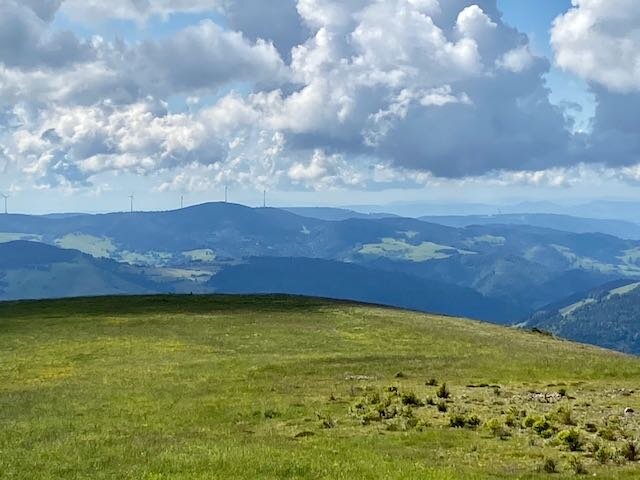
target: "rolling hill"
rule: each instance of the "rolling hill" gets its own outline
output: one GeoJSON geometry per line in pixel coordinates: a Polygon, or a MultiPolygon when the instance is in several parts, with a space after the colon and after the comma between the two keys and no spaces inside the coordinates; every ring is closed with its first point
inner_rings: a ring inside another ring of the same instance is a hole
{"type": "Polygon", "coordinates": [[[98,259],[74,250],[66,250],[36,242],[16,241],[0,244],[0,300],[54,298],[116,294],[132,294],[155,293],[163,291],[160,285],[154,283],[135,268],[105,259],[98,259]]]}
{"type": "Polygon", "coordinates": [[[426,312],[467,317],[498,323],[510,324],[522,314],[507,303],[485,297],[472,289],[421,278],[398,272],[374,270],[355,264],[304,258],[254,258],[243,264],[225,268],[211,279],[208,285],[216,292],[234,294],[281,293],[374,303],[426,312]]]}
{"type": "Polygon", "coordinates": [[[638,422],[625,409],[638,407],[639,359],[527,332],[468,321],[331,301],[286,297],[162,296],[0,303],[0,466],[3,478],[30,480],[37,478],[233,479],[302,478],[434,479],[455,480],[574,478],[577,471],[610,480],[637,478],[638,462],[630,446],[640,433],[638,422]]]}
{"type": "Polygon", "coordinates": [[[640,282],[636,280],[619,280],[582,293],[574,295],[547,307],[534,314],[524,325],[547,330],[562,337],[634,354],[640,354],[640,282]]]}

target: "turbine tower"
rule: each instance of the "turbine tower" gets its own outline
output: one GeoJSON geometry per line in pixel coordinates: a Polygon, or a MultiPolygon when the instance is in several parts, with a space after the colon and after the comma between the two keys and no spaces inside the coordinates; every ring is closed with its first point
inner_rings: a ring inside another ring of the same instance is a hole
{"type": "Polygon", "coordinates": [[[224,202],[227,203],[228,203],[228,186],[225,185],[225,198],[224,202]]]}
{"type": "Polygon", "coordinates": [[[263,208],[266,208],[267,204],[266,201],[266,197],[267,193],[266,188],[263,192],[263,208]]]}
{"type": "Polygon", "coordinates": [[[8,213],[8,200],[9,196],[6,194],[2,194],[2,196],[4,200],[4,214],[7,215],[8,213]]]}
{"type": "Polygon", "coordinates": [[[130,212],[133,213],[134,209],[134,198],[135,198],[133,194],[128,197],[130,200],[130,212]]]}
{"type": "Polygon", "coordinates": [[[184,195],[181,195],[180,200],[181,209],[184,209],[184,195]]]}

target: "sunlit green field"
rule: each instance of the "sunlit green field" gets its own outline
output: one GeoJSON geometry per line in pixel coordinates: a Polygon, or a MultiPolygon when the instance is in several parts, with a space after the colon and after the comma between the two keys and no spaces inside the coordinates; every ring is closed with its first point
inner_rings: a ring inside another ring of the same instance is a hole
{"type": "Polygon", "coordinates": [[[469,479],[504,478],[574,478],[579,466],[591,475],[609,479],[638,478],[640,466],[627,451],[640,434],[640,360],[531,333],[478,323],[372,307],[284,297],[168,297],[113,298],[0,304],[0,479],[469,479]],[[372,418],[382,404],[398,414],[393,418],[372,418]],[[573,430],[580,439],[576,452],[563,439],[573,430]],[[445,382],[450,398],[438,398],[445,382]],[[533,422],[548,422],[548,428],[533,427],[533,422]],[[545,473],[551,462],[559,473],[545,473]],[[625,414],[626,407],[639,413],[625,414]]]}

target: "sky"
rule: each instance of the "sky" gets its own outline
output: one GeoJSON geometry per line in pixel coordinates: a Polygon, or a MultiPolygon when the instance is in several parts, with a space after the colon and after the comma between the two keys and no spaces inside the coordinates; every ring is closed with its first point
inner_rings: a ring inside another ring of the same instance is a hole
{"type": "Polygon", "coordinates": [[[10,211],[28,213],[124,210],[133,193],[137,210],[176,209],[183,195],[187,204],[221,200],[227,186],[231,201],[260,206],[265,190],[270,206],[385,204],[398,201],[499,203],[547,200],[570,204],[595,199],[637,199],[640,179],[640,130],[636,124],[640,95],[640,3],[631,0],[290,0],[0,0],[0,190],[9,195],[10,211]]]}

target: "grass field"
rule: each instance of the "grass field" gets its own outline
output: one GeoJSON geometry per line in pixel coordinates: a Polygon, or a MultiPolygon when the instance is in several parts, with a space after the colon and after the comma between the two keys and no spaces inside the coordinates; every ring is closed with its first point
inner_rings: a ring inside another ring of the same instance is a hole
{"type": "Polygon", "coordinates": [[[467,321],[373,307],[285,297],[225,297],[169,296],[90,299],[0,304],[0,478],[5,479],[408,479],[574,478],[581,469],[605,479],[638,479],[640,467],[629,450],[640,434],[640,360],[531,333],[467,321]],[[633,408],[638,414],[624,414],[625,408],[633,408]]]}

